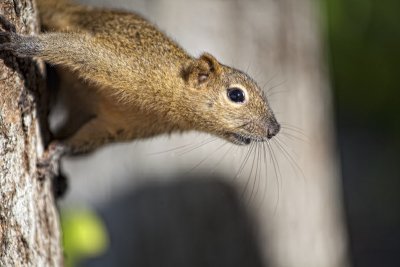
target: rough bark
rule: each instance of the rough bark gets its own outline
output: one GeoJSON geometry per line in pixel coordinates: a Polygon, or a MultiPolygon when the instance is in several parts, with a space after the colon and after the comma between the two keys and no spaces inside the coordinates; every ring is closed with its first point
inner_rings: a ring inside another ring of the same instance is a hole
{"type": "MultiPolygon", "coordinates": [[[[44,139],[48,133],[44,122],[46,117],[46,101],[43,63],[36,60],[26,59],[17,59],[8,53],[0,52],[0,211],[0,266],[62,266],[62,253],[60,243],[60,230],[57,211],[53,194],[51,178],[39,174],[37,164],[38,160],[43,152],[44,139]]],[[[0,11],[10,22],[16,26],[17,32],[27,34],[38,33],[38,23],[35,5],[33,0],[1,0],[0,5],[0,11]]]]}

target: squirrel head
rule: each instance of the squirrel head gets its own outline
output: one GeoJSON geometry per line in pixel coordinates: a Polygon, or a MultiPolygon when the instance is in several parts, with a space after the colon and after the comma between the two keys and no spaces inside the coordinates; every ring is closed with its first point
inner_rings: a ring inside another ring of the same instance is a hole
{"type": "Polygon", "coordinates": [[[243,72],[219,63],[211,54],[204,53],[197,59],[192,60],[188,65],[184,67],[182,74],[186,84],[183,94],[183,99],[187,112],[184,112],[185,122],[189,124],[189,128],[213,134],[239,145],[246,145],[253,141],[265,141],[276,135],[280,131],[280,126],[275,117],[263,92],[253,79],[243,72]]]}

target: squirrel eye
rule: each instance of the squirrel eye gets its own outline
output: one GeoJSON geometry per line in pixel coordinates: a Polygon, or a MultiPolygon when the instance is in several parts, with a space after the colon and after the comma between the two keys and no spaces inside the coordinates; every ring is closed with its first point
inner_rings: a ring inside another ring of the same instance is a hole
{"type": "Polygon", "coordinates": [[[245,95],[242,89],[238,88],[229,88],[227,93],[230,100],[236,103],[243,103],[245,100],[245,95]]]}

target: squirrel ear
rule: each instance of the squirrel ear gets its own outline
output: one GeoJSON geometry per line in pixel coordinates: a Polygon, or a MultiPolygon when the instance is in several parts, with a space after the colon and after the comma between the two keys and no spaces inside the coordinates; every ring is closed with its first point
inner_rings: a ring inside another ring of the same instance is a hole
{"type": "Polygon", "coordinates": [[[183,68],[182,72],[182,76],[186,82],[187,82],[193,87],[198,88],[206,84],[209,80],[212,74],[219,74],[221,69],[220,63],[211,55],[207,53],[203,53],[199,59],[195,59],[191,61],[183,68]]]}
{"type": "Polygon", "coordinates": [[[209,67],[209,71],[210,73],[214,73],[219,74],[221,71],[221,66],[219,62],[217,61],[215,57],[208,53],[204,53],[200,56],[199,60],[203,61],[207,63],[209,67]]]}

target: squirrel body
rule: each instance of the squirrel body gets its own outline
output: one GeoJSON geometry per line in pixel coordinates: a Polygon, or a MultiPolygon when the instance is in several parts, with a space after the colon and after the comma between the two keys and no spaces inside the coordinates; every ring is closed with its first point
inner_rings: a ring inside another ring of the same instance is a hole
{"type": "Polygon", "coordinates": [[[280,128],[264,94],[257,84],[247,74],[218,62],[212,55],[205,53],[198,58],[193,57],[149,22],[135,13],[98,8],[81,5],[65,0],[37,0],[40,17],[44,31],[37,36],[26,36],[11,32],[0,32],[0,50],[7,50],[21,57],[38,57],[53,65],[57,65],[75,78],[84,81],[80,83],[91,94],[97,94],[93,106],[95,117],[82,126],[77,132],[62,142],[68,148],[70,153],[82,153],[91,151],[104,144],[114,141],[125,141],[149,137],[165,133],[194,130],[210,133],[239,145],[248,144],[252,141],[265,141],[277,134],[280,128]]]}

